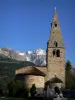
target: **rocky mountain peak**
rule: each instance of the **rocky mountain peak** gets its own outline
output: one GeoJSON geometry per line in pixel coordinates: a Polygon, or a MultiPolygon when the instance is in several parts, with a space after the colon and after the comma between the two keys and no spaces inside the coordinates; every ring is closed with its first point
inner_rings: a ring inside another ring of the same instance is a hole
{"type": "Polygon", "coordinates": [[[1,48],[0,51],[0,55],[3,56],[1,55],[12,58],[19,61],[29,61],[35,63],[37,65],[45,65],[46,63],[46,51],[41,49],[42,48],[39,48],[33,51],[22,52],[13,50],[12,49],[7,47],[6,45],[5,47],[1,48]]]}
{"type": "Polygon", "coordinates": [[[6,46],[0,49],[4,51],[8,51],[12,50],[12,49],[6,46]]]}

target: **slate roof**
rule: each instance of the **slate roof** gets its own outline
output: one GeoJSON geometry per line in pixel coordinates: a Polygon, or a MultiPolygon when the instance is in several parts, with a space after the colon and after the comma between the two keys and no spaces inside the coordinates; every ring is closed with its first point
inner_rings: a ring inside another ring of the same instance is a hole
{"type": "Polygon", "coordinates": [[[63,83],[63,81],[55,76],[56,77],[54,77],[46,82],[45,84],[47,85],[51,83],[63,83]]]}
{"type": "Polygon", "coordinates": [[[45,76],[46,74],[40,70],[38,69],[34,66],[26,66],[28,67],[24,67],[18,70],[16,70],[16,74],[23,75],[34,75],[41,76],[45,76]]]}

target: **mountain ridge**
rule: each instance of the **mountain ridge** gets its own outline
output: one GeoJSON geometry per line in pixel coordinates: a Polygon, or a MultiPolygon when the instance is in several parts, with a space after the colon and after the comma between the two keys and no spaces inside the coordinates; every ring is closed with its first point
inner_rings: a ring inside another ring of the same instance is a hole
{"type": "Polygon", "coordinates": [[[33,63],[37,65],[43,65],[41,66],[46,65],[46,51],[41,49],[41,48],[36,49],[36,50],[24,52],[17,51],[10,49],[12,48],[5,47],[4,48],[0,48],[0,56],[4,56],[10,58],[11,58],[18,61],[28,61],[33,63]]]}

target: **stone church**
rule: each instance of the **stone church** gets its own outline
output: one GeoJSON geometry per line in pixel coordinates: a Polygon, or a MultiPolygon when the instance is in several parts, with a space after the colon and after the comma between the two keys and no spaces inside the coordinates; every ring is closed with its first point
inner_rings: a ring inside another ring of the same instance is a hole
{"type": "Polygon", "coordinates": [[[46,86],[48,85],[54,88],[56,86],[60,87],[58,88],[65,87],[65,49],[64,42],[63,40],[61,31],[59,22],[57,12],[55,7],[54,11],[54,15],[52,20],[51,27],[50,35],[49,39],[47,43],[46,58],[46,64],[47,62],[46,66],[27,66],[16,70],[15,73],[16,74],[15,77],[18,81],[19,80],[24,83],[28,85],[29,88],[31,88],[34,83],[36,87],[38,92],[40,93],[42,93],[46,86]],[[40,92],[39,91],[40,89],[40,92]]]}

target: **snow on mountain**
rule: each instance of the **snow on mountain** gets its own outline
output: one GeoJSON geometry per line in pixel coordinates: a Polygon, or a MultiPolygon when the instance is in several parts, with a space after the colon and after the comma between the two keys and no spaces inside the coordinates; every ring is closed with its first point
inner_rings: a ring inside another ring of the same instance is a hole
{"type": "Polygon", "coordinates": [[[37,65],[46,65],[46,51],[41,49],[42,48],[37,49],[33,51],[29,51],[25,52],[15,51],[7,47],[3,47],[5,48],[1,48],[0,51],[0,55],[4,55],[11,58],[22,61],[29,61],[35,63],[37,65]]]}
{"type": "Polygon", "coordinates": [[[27,58],[26,56],[26,61],[31,61],[28,56],[27,58]]]}
{"type": "Polygon", "coordinates": [[[24,53],[19,52],[21,53],[18,54],[24,56],[24,53]]]}
{"type": "Polygon", "coordinates": [[[28,54],[34,53],[32,51],[28,51],[28,54]]]}
{"type": "Polygon", "coordinates": [[[46,51],[39,48],[40,49],[37,49],[33,51],[29,52],[29,50],[26,54],[27,60],[29,57],[29,61],[30,61],[36,64],[37,65],[46,65],[46,51]]]}
{"type": "Polygon", "coordinates": [[[25,52],[16,51],[14,52],[18,53],[18,55],[24,56],[25,52]]]}
{"type": "Polygon", "coordinates": [[[45,55],[45,51],[39,48],[40,49],[38,49],[34,52],[38,55],[45,55]]]}

